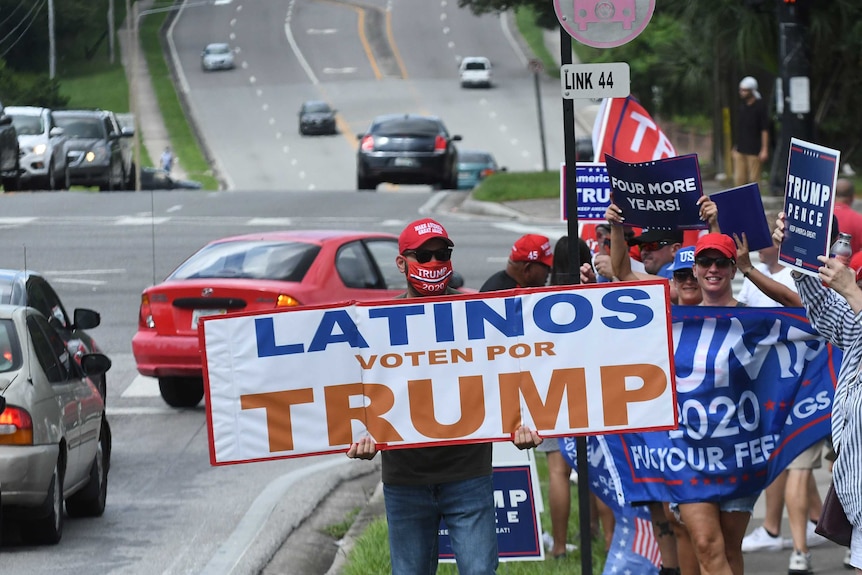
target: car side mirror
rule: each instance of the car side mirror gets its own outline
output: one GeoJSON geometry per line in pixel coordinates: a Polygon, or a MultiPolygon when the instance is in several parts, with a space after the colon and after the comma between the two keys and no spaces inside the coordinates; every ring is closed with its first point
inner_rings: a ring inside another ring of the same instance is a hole
{"type": "Polygon", "coordinates": [[[359,133],[361,134],[357,134],[356,138],[361,141],[365,134],[359,133]]]}
{"type": "Polygon", "coordinates": [[[130,127],[125,127],[121,129],[121,137],[132,137],[136,134],[134,128],[130,127]]]}
{"type": "Polygon", "coordinates": [[[49,131],[49,136],[54,137],[58,137],[64,135],[65,132],[64,132],[63,128],[55,126],[49,131]]]}
{"type": "Polygon", "coordinates": [[[498,169],[498,171],[503,172],[507,172],[507,167],[503,166],[498,169]]]}
{"type": "Polygon", "coordinates": [[[85,308],[78,308],[73,311],[74,321],[74,327],[77,329],[92,329],[100,325],[101,321],[100,314],[93,310],[85,308]]]}
{"type": "Polygon", "coordinates": [[[0,414],[2,414],[5,409],[6,405],[6,401],[4,396],[0,395],[0,414]]]}
{"type": "Polygon", "coordinates": [[[451,138],[452,141],[460,141],[462,140],[462,136],[460,135],[453,135],[451,138]]]}
{"type": "Polygon", "coordinates": [[[107,372],[111,368],[112,364],[111,360],[106,355],[99,353],[92,353],[88,354],[84,354],[81,358],[81,367],[87,377],[98,377],[107,372]]]}
{"type": "Polygon", "coordinates": [[[11,116],[7,115],[3,114],[5,115],[0,116],[0,125],[8,125],[12,124],[12,120],[11,116]]]}
{"type": "Polygon", "coordinates": [[[449,283],[449,287],[456,289],[463,287],[464,283],[464,278],[460,273],[453,271],[449,283]]]}

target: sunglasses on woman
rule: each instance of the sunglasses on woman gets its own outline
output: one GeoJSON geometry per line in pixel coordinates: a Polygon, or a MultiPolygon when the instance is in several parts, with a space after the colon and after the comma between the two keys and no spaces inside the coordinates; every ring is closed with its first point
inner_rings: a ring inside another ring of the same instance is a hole
{"type": "Polygon", "coordinates": [[[641,253],[648,251],[656,251],[662,248],[672,244],[675,242],[667,241],[654,241],[650,242],[642,242],[638,244],[641,253]]]}
{"type": "Polygon", "coordinates": [[[695,277],[691,269],[681,269],[673,272],[673,277],[676,282],[680,283],[684,283],[689,280],[694,281],[695,277]]]}
{"type": "Polygon", "coordinates": [[[735,263],[734,258],[722,257],[697,256],[695,261],[698,265],[705,268],[709,268],[715,265],[719,268],[728,268],[735,263]]]}
{"type": "Polygon", "coordinates": [[[406,256],[411,255],[420,263],[428,263],[432,258],[432,257],[438,261],[443,262],[450,261],[452,252],[452,248],[443,248],[436,250],[419,249],[417,250],[405,250],[402,255],[406,256]]]}

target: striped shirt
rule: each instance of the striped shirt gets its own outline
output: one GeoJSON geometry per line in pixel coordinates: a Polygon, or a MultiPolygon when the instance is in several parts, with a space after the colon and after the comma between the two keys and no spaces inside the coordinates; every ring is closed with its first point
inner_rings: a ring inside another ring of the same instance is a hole
{"type": "Polygon", "coordinates": [[[835,451],[841,454],[833,468],[833,479],[836,491],[848,517],[856,528],[862,526],[862,498],[857,487],[862,480],[862,422],[852,414],[862,413],[862,390],[860,386],[859,370],[862,359],[862,312],[855,314],[845,299],[835,291],[823,286],[816,276],[794,274],[799,294],[805,307],[809,321],[818,333],[844,352],[835,392],[832,413],[832,438],[835,451]]]}

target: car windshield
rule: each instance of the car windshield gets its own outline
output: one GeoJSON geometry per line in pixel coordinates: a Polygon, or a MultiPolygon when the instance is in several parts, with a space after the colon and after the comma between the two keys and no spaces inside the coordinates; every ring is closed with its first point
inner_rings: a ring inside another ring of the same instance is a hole
{"type": "Polygon", "coordinates": [[[187,260],[169,276],[167,280],[176,280],[206,278],[234,278],[289,281],[300,282],[320,249],[318,245],[300,242],[252,240],[238,240],[213,244],[205,247],[187,260]]]}
{"type": "Polygon", "coordinates": [[[388,120],[379,124],[372,132],[376,135],[383,136],[413,135],[428,136],[435,136],[442,131],[439,123],[433,120],[427,119],[404,118],[402,119],[388,120]]]}
{"type": "Polygon", "coordinates": [[[20,347],[14,324],[10,319],[0,320],[0,373],[19,370],[22,363],[20,347]]]}
{"type": "Polygon", "coordinates": [[[41,116],[11,114],[12,122],[16,129],[17,135],[36,135],[43,134],[45,131],[41,116]]]}
{"type": "Polygon", "coordinates": [[[304,110],[306,113],[327,113],[331,111],[329,105],[324,102],[313,102],[309,103],[305,103],[304,110]]]}
{"type": "Polygon", "coordinates": [[[219,55],[226,54],[230,53],[230,48],[226,45],[215,45],[207,47],[206,51],[208,54],[219,55]]]}
{"type": "Polygon", "coordinates": [[[65,134],[71,138],[92,139],[97,139],[104,138],[102,121],[98,118],[75,117],[73,116],[68,117],[57,115],[55,121],[59,127],[63,128],[65,134]]]}

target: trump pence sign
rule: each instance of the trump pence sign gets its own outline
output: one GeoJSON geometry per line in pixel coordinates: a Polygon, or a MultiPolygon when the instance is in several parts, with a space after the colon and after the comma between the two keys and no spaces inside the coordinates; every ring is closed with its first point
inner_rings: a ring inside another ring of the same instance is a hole
{"type": "Polygon", "coordinates": [[[372,436],[381,449],[508,440],[521,422],[546,437],[674,428],[677,420],[670,316],[666,281],[576,286],[346,304],[203,319],[201,329],[211,461],[213,465],[342,452],[364,435],[372,436]]]}

